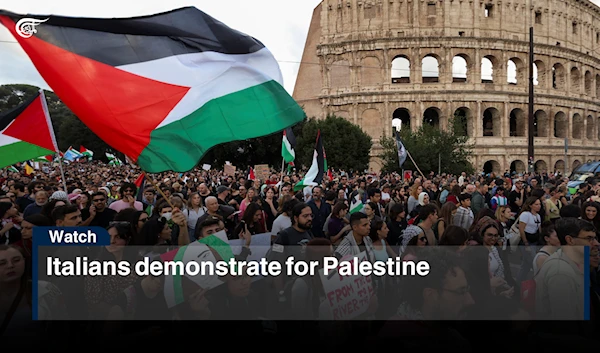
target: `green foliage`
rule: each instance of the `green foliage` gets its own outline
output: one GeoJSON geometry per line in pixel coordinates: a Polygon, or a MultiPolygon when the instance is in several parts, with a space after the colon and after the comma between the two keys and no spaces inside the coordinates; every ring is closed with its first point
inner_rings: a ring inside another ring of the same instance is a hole
{"type": "Polygon", "coordinates": [[[222,144],[214,147],[202,158],[200,165],[205,163],[213,166],[213,168],[223,168],[226,161],[230,161],[231,163],[239,168],[246,168],[246,166],[253,166],[257,164],[268,164],[278,170],[281,168],[282,157],[281,154],[282,132],[278,132],[273,134],[257,138],[240,141],[235,141],[222,144]]]}
{"type": "MultiPolygon", "coordinates": [[[[52,91],[44,91],[47,101],[48,108],[58,145],[60,150],[64,152],[71,146],[77,150],[83,145],[94,152],[94,159],[103,159],[106,163],[105,151],[110,150],[109,146],[97,136],[71,112],[57,96],[52,91]]],[[[38,87],[22,84],[0,85],[0,112],[4,112],[13,108],[21,104],[33,96],[39,91],[38,87]]],[[[120,157],[123,161],[122,153],[120,157]]]]}
{"type": "Polygon", "coordinates": [[[369,155],[372,144],[371,137],[361,130],[359,126],[355,125],[343,118],[330,115],[325,120],[310,119],[306,120],[293,128],[294,133],[297,141],[296,151],[296,166],[300,168],[303,166],[309,168],[312,163],[313,154],[318,130],[320,130],[327,159],[328,167],[338,170],[340,169],[348,171],[362,171],[368,168],[369,160],[369,155]]]}
{"type": "MultiPolygon", "coordinates": [[[[424,124],[416,131],[402,130],[400,135],[403,143],[423,173],[438,172],[438,164],[441,159],[441,172],[459,174],[463,172],[471,173],[475,170],[468,159],[472,154],[473,145],[469,143],[465,128],[464,122],[460,117],[456,116],[449,121],[449,129],[443,131],[428,124],[424,124]]],[[[385,171],[395,171],[400,172],[396,143],[394,137],[383,136],[380,140],[383,151],[379,156],[383,162],[385,171]]],[[[402,169],[417,171],[411,160],[407,158],[402,169]]]]}

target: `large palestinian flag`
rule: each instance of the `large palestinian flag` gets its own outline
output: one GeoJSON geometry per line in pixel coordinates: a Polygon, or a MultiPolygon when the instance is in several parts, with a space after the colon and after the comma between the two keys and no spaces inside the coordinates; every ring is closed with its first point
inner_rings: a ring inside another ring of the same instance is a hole
{"type": "Polygon", "coordinates": [[[169,170],[183,172],[193,168],[208,149],[220,143],[257,137],[281,131],[303,120],[306,114],[283,88],[281,71],[274,57],[261,42],[230,28],[192,6],[155,15],[122,19],[99,19],[28,15],[24,16],[0,10],[0,21],[13,35],[28,55],[44,79],[67,106],[94,132],[115,149],[127,155],[145,171],[154,173],[169,170]],[[39,19],[32,36],[25,38],[18,33],[17,22],[23,18],[39,19]]]}
{"type": "Polygon", "coordinates": [[[45,98],[42,90],[22,104],[6,112],[0,112],[0,168],[42,156],[54,154],[58,149],[49,116],[45,98]]]}

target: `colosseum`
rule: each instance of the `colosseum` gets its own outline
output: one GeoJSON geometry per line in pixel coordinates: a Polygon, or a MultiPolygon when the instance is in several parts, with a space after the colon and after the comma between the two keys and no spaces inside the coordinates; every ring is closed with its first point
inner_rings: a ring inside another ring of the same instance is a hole
{"type": "Polygon", "coordinates": [[[392,136],[392,121],[398,118],[404,128],[417,128],[423,123],[444,129],[453,116],[460,118],[474,146],[473,166],[479,170],[501,172],[508,170],[520,172],[527,170],[529,57],[529,28],[534,27],[534,124],[535,168],[539,171],[569,171],[579,164],[599,159],[600,131],[600,8],[588,0],[503,0],[323,0],[314,10],[293,95],[309,116],[323,118],[329,114],[341,116],[358,125],[374,139],[370,166],[374,171],[382,168],[377,156],[382,147],[377,143],[382,135],[392,136]],[[569,152],[565,158],[565,142],[569,152]]]}

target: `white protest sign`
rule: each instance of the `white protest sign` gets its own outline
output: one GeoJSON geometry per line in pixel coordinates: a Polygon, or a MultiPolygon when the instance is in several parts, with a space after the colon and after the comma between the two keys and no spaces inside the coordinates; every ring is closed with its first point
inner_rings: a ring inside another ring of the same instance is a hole
{"type": "Polygon", "coordinates": [[[209,164],[203,164],[202,169],[206,171],[207,171],[211,169],[211,165],[209,164]]]}
{"type": "MultiPolygon", "coordinates": [[[[262,233],[258,234],[252,235],[250,246],[251,253],[246,260],[247,262],[254,261],[259,261],[263,258],[265,258],[267,253],[271,246],[271,233],[262,233]]],[[[232,251],[234,255],[238,255],[241,253],[243,244],[245,243],[245,239],[233,239],[228,241],[232,251]]]]}
{"type": "MultiPolygon", "coordinates": [[[[333,320],[346,320],[354,318],[366,312],[369,306],[371,297],[374,295],[374,291],[371,278],[368,276],[357,275],[345,276],[340,275],[337,270],[330,271],[326,277],[322,269],[320,273],[326,299],[331,311],[333,320]]],[[[369,260],[368,259],[365,251],[358,255],[358,263],[369,260]]],[[[353,260],[354,256],[346,256],[340,260],[340,263],[353,260]]],[[[359,272],[355,268],[354,273],[359,272]]]]}

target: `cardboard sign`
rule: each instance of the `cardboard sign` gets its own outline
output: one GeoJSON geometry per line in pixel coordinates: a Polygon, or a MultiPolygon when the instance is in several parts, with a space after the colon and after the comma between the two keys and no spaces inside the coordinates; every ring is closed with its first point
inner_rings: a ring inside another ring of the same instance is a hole
{"type": "Polygon", "coordinates": [[[271,173],[270,169],[268,164],[262,164],[258,165],[254,165],[254,171],[255,177],[259,179],[263,182],[265,182],[269,177],[271,173]]]}
{"type": "MultiPolygon", "coordinates": [[[[351,276],[342,276],[336,271],[330,271],[326,277],[322,269],[320,273],[323,286],[326,296],[326,300],[331,310],[333,320],[346,320],[354,318],[366,312],[369,306],[371,298],[374,294],[371,276],[363,276],[359,275],[351,276]]],[[[363,252],[358,255],[359,262],[368,261],[366,252],[363,252]]],[[[355,256],[346,256],[340,260],[340,263],[346,261],[351,261],[355,256]]]]}
{"type": "Polygon", "coordinates": [[[405,170],[404,173],[404,180],[408,180],[412,179],[412,171],[410,170],[405,170]]]}
{"type": "Polygon", "coordinates": [[[225,164],[227,165],[224,165],[224,173],[229,176],[234,176],[236,171],[236,167],[229,164],[225,164]]]}

